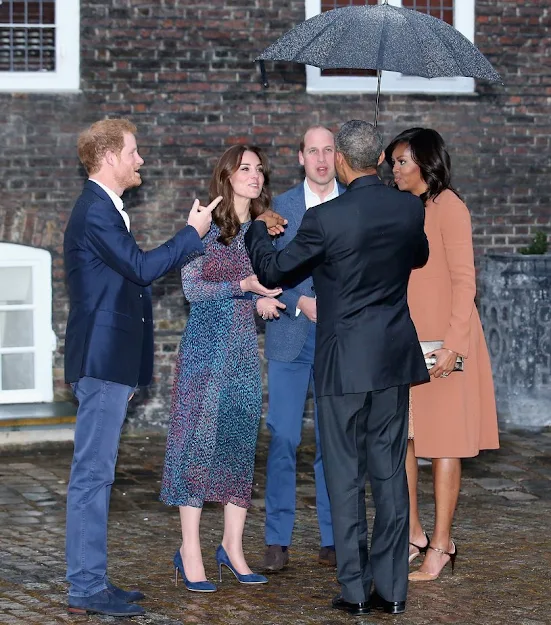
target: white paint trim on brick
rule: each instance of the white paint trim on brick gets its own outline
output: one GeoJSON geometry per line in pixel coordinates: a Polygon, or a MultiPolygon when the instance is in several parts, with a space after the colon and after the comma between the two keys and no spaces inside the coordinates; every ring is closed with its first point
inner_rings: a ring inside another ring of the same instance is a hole
{"type": "Polygon", "coordinates": [[[56,20],[56,37],[55,42],[56,52],[55,71],[33,72],[0,72],[0,92],[18,93],[23,92],[78,92],[80,85],[80,0],[56,0],[55,10],[56,20]]]}
{"type": "MultiPolygon", "coordinates": [[[[381,91],[385,93],[395,93],[470,94],[474,92],[474,79],[461,77],[453,78],[440,78],[428,79],[419,77],[409,76],[394,72],[383,71],[381,81],[381,91]]],[[[307,92],[315,94],[334,93],[375,93],[377,88],[377,77],[331,76],[321,76],[321,69],[306,65],[307,92]]],[[[454,5],[454,25],[469,41],[474,42],[475,16],[475,0],[455,0],[454,5]]],[[[305,0],[305,15],[307,19],[319,14],[321,10],[321,0],[305,0]]],[[[388,0],[389,5],[401,6],[402,0],[388,0]]]]}

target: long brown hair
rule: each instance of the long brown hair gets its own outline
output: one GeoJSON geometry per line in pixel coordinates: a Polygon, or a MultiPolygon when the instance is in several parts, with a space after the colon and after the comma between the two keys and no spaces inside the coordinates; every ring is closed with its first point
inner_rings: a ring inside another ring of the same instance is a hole
{"type": "Polygon", "coordinates": [[[271,194],[269,188],[269,175],[267,158],[263,150],[256,146],[239,144],[228,148],[220,158],[214,170],[209,187],[209,200],[213,201],[218,195],[224,198],[213,211],[213,221],[220,229],[220,235],[218,241],[228,246],[239,232],[241,225],[234,208],[233,195],[233,189],[231,185],[230,178],[240,167],[243,155],[247,150],[257,155],[263,168],[264,182],[260,196],[250,202],[250,212],[252,220],[268,209],[271,201],[271,194]]]}

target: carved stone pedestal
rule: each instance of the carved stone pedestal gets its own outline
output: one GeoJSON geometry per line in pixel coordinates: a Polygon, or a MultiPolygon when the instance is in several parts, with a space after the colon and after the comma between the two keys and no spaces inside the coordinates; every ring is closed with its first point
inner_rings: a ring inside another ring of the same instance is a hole
{"type": "Polygon", "coordinates": [[[499,420],[501,427],[535,429],[551,425],[551,254],[525,256],[518,254],[487,255],[482,260],[479,277],[480,311],[482,322],[492,361],[499,420]]]}

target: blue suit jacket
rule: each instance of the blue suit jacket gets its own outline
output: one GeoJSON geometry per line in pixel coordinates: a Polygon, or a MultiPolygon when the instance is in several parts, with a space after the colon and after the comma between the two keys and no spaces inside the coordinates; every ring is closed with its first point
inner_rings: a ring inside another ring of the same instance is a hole
{"type": "Polygon", "coordinates": [[[179,231],[171,240],[148,252],[141,251],[107,193],[94,182],[87,181],[72,211],[64,236],[64,257],[70,304],[65,341],[65,378],[67,382],[76,382],[80,377],[88,376],[132,386],[149,384],[153,368],[153,327],[150,283],[204,251],[202,242],[196,230],[191,225],[179,231]]]}
{"type": "MultiPolygon", "coordinates": [[[[310,297],[315,296],[312,278],[308,276],[305,280],[290,288],[284,287],[284,291],[278,299],[286,305],[285,311],[281,314],[280,318],[266,323],[265,340],[265,358],[286,362],[290,362],[297,358],[303,348],[310,329],[314,324],[302,313],[297,316],[296,311],[298,300],[303,295],[310,297]]],[[[278,251],[284,248],[295,236],[304,216],[306,209],[304,190],[304,183],[302,182],[273,199],[273,209],[288,220],[285,232],[274,240],[274,246],[278,251]]],[[[345,193],[346,188],[338,184],[339,194],[345,193]]]]}

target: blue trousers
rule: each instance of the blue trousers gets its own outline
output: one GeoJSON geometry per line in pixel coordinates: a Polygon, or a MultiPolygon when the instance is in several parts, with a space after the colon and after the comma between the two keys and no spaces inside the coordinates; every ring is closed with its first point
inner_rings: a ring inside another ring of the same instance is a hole
{"type": "MultiPolygon", "coordinates": [[[[266,512],[265,543],[290,546],[295,517],[296,501],[296,452],[301,440],[302,421],[308,389],[313,383],[313,361],[315,342],[315,328],[312,328],[307,340],[298,357],[293,362],[268,361],[268,379],[269,401],[267,423],[271,436],[268,455],[265,498],[266,512]]],[[[322,547],[334,544],[329,501],[320,449],[317,409],[315,404],[315,421],[316,453],[314,463],[317,514],[322,547]]]]}
{"type": "Polygon", "coordinates": [[[79,404],[76,420],[74,451],[67,497],[66,544],[67,580],[70,584],[69,595],[77,597],[87,597],[106,588],[107,553],[107,526],[111,489],[114,479],[121,430],[126,414],[129,399],[135,388],[90,377],[83,377],[71,386],[79,404]]]}

